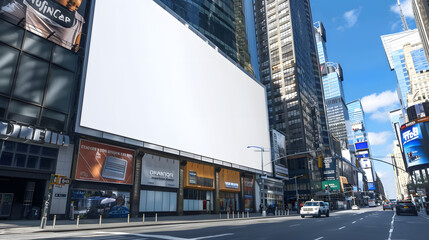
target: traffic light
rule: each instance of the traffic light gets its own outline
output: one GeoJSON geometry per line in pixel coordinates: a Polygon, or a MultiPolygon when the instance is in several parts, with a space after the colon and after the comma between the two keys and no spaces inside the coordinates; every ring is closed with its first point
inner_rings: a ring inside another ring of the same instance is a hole
{"type": "Polygon", "coordinates": [[[318,166],[319,168],[323,168],[323,157],[320,153],[320,155],[318,155],[318,166]]]}

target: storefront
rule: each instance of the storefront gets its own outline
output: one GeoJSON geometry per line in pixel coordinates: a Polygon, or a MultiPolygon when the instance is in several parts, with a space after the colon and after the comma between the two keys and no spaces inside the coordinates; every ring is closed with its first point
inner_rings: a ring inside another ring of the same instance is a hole
{"type": "Polygon", "coordinates": [[[78,215],[82,218],[98,218],[99,216],[115,218],[118,217],[127,217],[130,212],[130,193],[133,182],[134,154],[133,150],[95,142],[85,140],[81,139],[79,146],[78,159],[73,183],[71,192],[70,215],[74,217],[78,215]]]}
{"type": "Polygon", "coordinates": [[[208,212],[213,211],[214,207],[214,192],[215,188],[214,181],[215,178],[214,167],[212,166],[191,162],[187,162],[186,166],[184,166],[184,193],[183,210],[186,212],[193,212],[197,211],[202,212],[208,212]]]}
{"type": "Polygon", "coordinates": [[[164,213],[168,212],[172,213],[177,211],[177,191],[179,187],[179,161],[149,154],[145,154],[142,159],[142,172],[139,211],[142,212],[149,212],[164,213]]]}
{"type": "Polygon", "coordinates": [[[49,131],[36,128],[31,126],[8,122],[0,121],[0,138],[8,140],[0,140],[0,218],[5,219],[36,219],[40,218],[42,208],[47,192],[51,175],[55,173],[57,168],[67,168],[66,164],[71,165],[71,161],[67,161],[64,150],[68,149],[69,140],[68,136],[49,131]],[[57,160],[61,157],[61,161],[57,160]]]}
{"type": "Polygon", "coordinates": [[[240,177],[240,172],[226,169],[221,169],[219,173],[219,190],[220,212],[231,212],[240,211],[240,207],[239,194],[241,190],[240,177]]]}

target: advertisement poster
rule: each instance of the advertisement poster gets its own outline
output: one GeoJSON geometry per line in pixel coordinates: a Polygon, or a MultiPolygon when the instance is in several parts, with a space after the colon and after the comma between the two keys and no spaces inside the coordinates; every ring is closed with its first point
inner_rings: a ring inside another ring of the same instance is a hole
{"type": "Polygon", "coordinates": [[[322,188],[326,191],[332,192],[333,191],[340,191],[341,189],[340,181],[338,180],[331,180],[327,181],[322,181],[322,188]]]}
{"type": "Polygon", "coordinates": [[[179,161],[157,156],[149,154],[145,154],[142,160],[142,170],[141,185],[159,186],[164,187],[179,188],[179,161]]]}
{"type": "Polygon", "coordinates": [[[376,190],[374,182],[368,182],[368,190],[371,191],[376,190]]]}
{"type": "Polygon", "coordinates": [[[49,40],[67,49],[77,52],[80,44],[82,31],[85,22],[84,18],[85,12],[86,0],[2,0],[0,3],[0,17],[12,22],[41,37],[49,40]]]}
{"type": "Polygon", "coordinates": [[[94,142],[85,140],[80,140],[78,161],[76,170],[75,179],[80,180],[102,182],[126,184],[133,184],[134,151],[132,150],[113,146],[94,142]]]}
{"type": "Polygon", "coordinates": [[[336,162],[336,158],[334,157],[325,157],[323,160],[324,171],[323,172],[324,178],[327,180],[335,180],[336,178],[336,167],[337,169],[336,162]]]}
{"type": "Polygon", "coordinates": [[[111,191],[99,190],[73,189],[71,195],[71,201],[73,204],[73,211],[74,215],[78,215],[82,218],[97,218],[101,215],[105,218],[123,218],[127,217],[130,212],[130,193],[128,192],[111,191]]]}
{"type": "Polygon", "coordinates": [[[244,196],[244,202],[245,210],[248,211],[252,212],[253,210],[254,198],[253,200],[254,190],[254,180],[253,178],[245,177],[243,178],[244,182],[243,190],[244,196]]]}
{"type": "Polygon", "coordinates": [[[429,136],[428,132],[429,128],[429,123],[427,118],[423,120],[418,120],[413,124],[407,124],[401,127],[401,135],[404,152],[406,157],[407,167],[412,167],[421,165],[425,164],[429,164],[429,136]]]}
{"type": "Polygon", "coordinates": [[[285,149],[286,143],[286,139],[284,135],[277,131],[273,129],[272,132],[273,151],[273,159],[277,159],[281,157],[286,156],[286,147],[285,149]]]}

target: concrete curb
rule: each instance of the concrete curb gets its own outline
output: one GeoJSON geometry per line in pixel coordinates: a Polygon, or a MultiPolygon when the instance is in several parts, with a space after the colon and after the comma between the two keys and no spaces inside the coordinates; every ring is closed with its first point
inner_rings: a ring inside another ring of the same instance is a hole
{"type": "Polygon", "coordinates": [[[92,226],[86,227],[82,224],[80,228],[73,228],[76,225],[68,225],[72,228],[61,229],[61,224],[58,229],[53,228],[49,229],[39,229],[33,232],[60,232],[83,231],[89,230],[110,229],[122,228],[141,227],[160,226],[173,225],[177,225],[182,224],[180,225],[199,223],[206,222],[204,223],[211,222],[233,221],[240,220],[253,220],[257,219],[278,218],[285,218],[287,217],[300,216],[295,214],[293,215],[272,216],[262,217],[239,218],[221,219],[199,220],[166,222],[160,222],[154,223],[156,222],[138,223],[121,223],[117,225],[113,225],[116,223],[108,223],[100,225],[96,224],[90,224],[97,226],[92,226]]]}

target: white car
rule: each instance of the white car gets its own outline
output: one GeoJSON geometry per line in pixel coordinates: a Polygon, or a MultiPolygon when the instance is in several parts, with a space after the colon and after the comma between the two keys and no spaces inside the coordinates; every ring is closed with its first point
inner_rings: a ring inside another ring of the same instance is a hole
{"type": "Polygon", "coordinates": [[[316,201],[312,200],[313,201],[307,201],[304,205],[300,211],[300,214],[303,219],[306,216],[320,217],[322,214],[326,216],[327,217],[329,217],[329,208],[324,202],[320,201],[316,201]]]}

